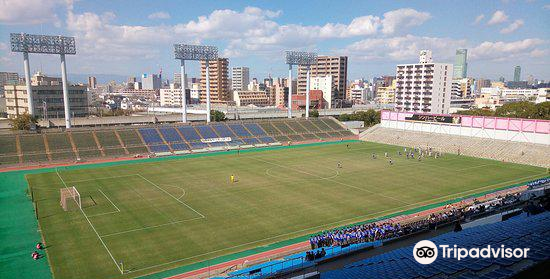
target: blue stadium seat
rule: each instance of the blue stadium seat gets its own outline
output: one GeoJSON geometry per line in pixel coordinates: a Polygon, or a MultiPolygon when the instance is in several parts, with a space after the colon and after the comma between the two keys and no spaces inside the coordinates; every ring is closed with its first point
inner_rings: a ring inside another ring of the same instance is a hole
{"type": "MultiPolygon", "coordinates": [[[[415,278],[446,277],[451,276],[455,278],[508,278],[515,275],[520,270],[507,268],[523,259],[483,258],[479,259],[467,258],[458,262],[454,259],[438,258],[435,262],[429,265],[420,265],[412,258],[413,246],[401,248],[347,265],[343,269],[330,271],[321,274],[321,279],[360,278],[415,278]]],[[[470,248],[489,245],[496,247],[503,245],[510,247],[530,248],[528,259],[534,262],[544,261],[550,259],[550,212],[547,212],[528,217],[523,215],[501,222],[469,228],[457,233],[453,232],[440,235],[431,239],[436,244],[440,243],[452,246],[456,244],[460,247],[470,248]],[[479,240],[484,240],[482,245],[479,240]]]]}
{"type": "Polygon", "coordinates": [[[220,124],[216,125],[212,125],[213,129],[222,137],[229,137],[234,138],[237,136],[224,124],[220,124]]]}
{"type": "Polygon", "coordinates": [[[229,127],[234,131],[236,135],[242,138],[243,137],[248,137],[252,136],[244,127],[242,124],[228,124],[229,127]]]}
{"type": "Polygon", "coordinates": [[[156,144],[163,143],[163,141],[156,129],[152,128],[140,128],[139,131],[142,136],[144,140],[148,145],[152,144],[156,144]]]}
{"type": "Polygon", "coordinates": [[[243,125],[255,136],[265,136],[266,134],[263,130],[258,124],[254,123],[247,123],[243,125]]]}
{"type": "Polygon", "coordinates": [[[153,152],[170,152],[170,150],[168,146],[164,144],[160,144],[162,145],[152,145],[150,146],[150,150],[153,152]]]}
{"type": "Polygon", "coordinates": [[[177,128],[180,131],[187,141],[196,141],[201,139],[201,137],[194,128],[193,126],[182,126],[177,128]]]}
{"type": "Polygon", "coordinates": [[[218,134],[217,136],[210,126],[202,125],[200,126],[196,126],[197,129],[204,139],[213,138],[218,138],[218,134]]]}
{"type": "Polygon", "coordinates": [[[191,148],[185,143],[173,143],[171,144],[172,148],[172,149],[177,150],[187,150],[191,148]]]}
{"type": "Polygon", "coordinates": [[[182,142],[183,140],[175,129],[176,128],[170,127],[166,127],[162,128],[159,128],[159,130],[162,134],[164,138],[168,143],[177,142],[182,142]]]}
{"type": "Polygon", "coordinates": [[[246,144],[256,144],[261,143],[257,140],[259,139],[253,138],[243,138],[242,141],[246,144]]]}

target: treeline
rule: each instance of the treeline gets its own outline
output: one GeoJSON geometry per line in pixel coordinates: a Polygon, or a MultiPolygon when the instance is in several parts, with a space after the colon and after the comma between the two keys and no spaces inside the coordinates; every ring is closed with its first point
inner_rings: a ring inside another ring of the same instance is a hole
{"type": "Polygon", "coordinates": [[[488,109],[473,109],[462,111],[457,112],[457,114],[466,115],[489,116],[503,117],[518,118],[537,119],[541,119],[550,120],[550,102],[544,102],[537,104],[530,102],[525,101],[523,102],[507,103],[493,111],[488,109]]]}
{"type": "Polygon", "coordinates": [[[361,111],[355,112],[351,114],[342,114],[338,117],[339,121],[363,121],[366,128],[374,125],[380,123],[381,115],[381,111],[377,111],[373,109],[369,109],[366,111],[361,111]]]}

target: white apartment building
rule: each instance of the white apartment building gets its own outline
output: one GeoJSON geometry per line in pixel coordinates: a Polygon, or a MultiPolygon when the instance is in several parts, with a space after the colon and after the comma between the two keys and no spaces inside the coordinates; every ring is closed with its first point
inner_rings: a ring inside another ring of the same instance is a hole
{"type": "Polygon", "coordinates": [[[444,63],[433,63],[431,57],[431,52],[422,51],[420,59],[421,62],[417,64],[403,64],[397,65],[396,72],[396,110],[401,111],[424,113],[435,113],[448,114],[450,106],[453,69],[453,65],[444,63]]]}
{"type": "Polygon", "coordinates": [[[335,90],[333,90],[333,80],[332,75],[328,75],[324,76],[314,77],[310,78],[311,85],[310,83],[310,90],[321,90],[323,93],[323,98],[326,102],[326,108],[332,108],[334,105],[334,100],[336,99],[335,90]]]}
{"type": "Polygon", "coordinates": [[[246,90],[249,83],[249,68],[247,67],[233,67],[232,70],[232,81],[231,88],[233,91],[238,90],[246,90]]]}
{"type": "Polygon", "coordinates": [[[175,84],[170,84],[170,88],[164,89],[160,89],[160,106],[165,107],[181,107],[182,103],[182,93],[181,88],[175,88],[175,84]]]}

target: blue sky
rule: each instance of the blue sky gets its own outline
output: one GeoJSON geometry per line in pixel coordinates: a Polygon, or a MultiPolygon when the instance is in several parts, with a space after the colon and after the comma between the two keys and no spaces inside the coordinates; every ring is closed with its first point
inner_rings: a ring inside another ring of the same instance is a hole
{"type": "MultiPolygon", "coordinates": [[[[512,79],[514,65],[522,65],[523,78],[530,74],[540,79],[550,80],[550,1],[535,0],[479,1],[221,1],[136,1],[0,0],[0,71],[22,71],[22,54],[9,52],[9,32],[75,36],[77,40],[77,55],[68,58],[69,72],[81,74],[111,74],[127,76],[158,72],[162,67],[164,76],[172,77],[172,73],[178,70],[178,64],[173,58],[172,43],[210,44],[218,46],[221,56],[230,58],[230,66],[249,66],[253,77],[286,76],[286,68],[282,58],[283,51],[289,49],[315,51],[320,54],[349,56],[348,75],[352,79],[395,73],[395,64],[416,62],[419,49],[432,49],[435,61],[453,63],[455,48],[467,48],[469,52],[468,76],[496,79],[501,76],[512,79]]],[[[59,73],[58,56],[31,55],[31,68],[55,75],[59,73]]],[[[198,75],[198,63],[190,63],[190,75],[198,75]]]]}

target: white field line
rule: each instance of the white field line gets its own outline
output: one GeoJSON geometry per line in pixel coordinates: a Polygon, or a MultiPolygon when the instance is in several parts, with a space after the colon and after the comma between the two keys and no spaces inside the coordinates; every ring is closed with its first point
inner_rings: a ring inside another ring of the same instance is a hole
{"type": "Polygon", "coordinates": [[[262,162],[274,165],[279,167],[284,168],[298,172],[304,173],[304,174],[319,178],[319,179],[324,180],[328,180],[335,183],[352,188],[362,191],[367,192],[371,194],[380,196],[400,202],[405,204],[410,205],[410,203],[385,195],[359,187],[338,181],[331,178],[327,178],[320,176],[301,170],[292,168],[279,164],[268,161],[253,157],[247,157],[261,162],[262,162]]]}
{"type": "Polygon", "coordinates": [[[99,192],[104,195],[107,200],[113,205],[118,212],[120,212],[120,210],[112,201],[101,189],[98,189],[99,192]]]}
{"type": "Polygon", "coordinates": [[[134,229],[123,231],[113,233],[102,235],[100,236],[103,237],[107,237],[119,235],[128,233],[133,232],[151,229],[166,226],[181,223],[195,220],[204,219],[203,217],[197,217],[193,218],[176,221],[174,221],[158,225],[145,227],[134,229]]]}
{"type": "Polygon", "coordinates": [[[345,223],[348,223],[353,220],[362,219],[370,216],[377,215],[388,212],[400,210],[419,205],[426,205],[439,200],[454,196],[459,196],[466,193],[492,187],[503,184],[509,184],[513,182],[536,176],[541,176],[546,174],[536,174],[538,175],[533,175],[515,179],[478,188],[461,192],[455,193],[440,197],[406,205],[393,208],[372,213],[354,217],[341,220],[325,224],[303,229],[270,237],[237,245],[216,250],[184,258],[178,259],[168,262],[138,269],[134,269],[126,272],[129,273],[136,272],[159,267],[199,257],[240,247],[264,241],[278,238],[315,229],[322,228],[333,225],[345,223]]]}
{"type": "Polygon", "coordinates": [[[159,186],[148,179],[144,177],[140,174],[136,174],[140,177],[149,183],[165,193],[174,199],[178,202],[182,204],[203,218],[206,218],[206,216],[196,210],[182,201],[177,198],[159,186]]]}
{"type": "MultiPolygon", "coordinates": [[[[123,270],[121,268],[118,264],[116,260],[111,252],[101,237],[84,211],[83,211],[81,207],[80,210],[83,215],[100,241],[107,252],[115,264],[117,268],[121,273],[122,274],[124,274],[123,270]]],[[[57,170],[56,168],[56,173],[59,178],[66,188],[68,188],[67,184],[65,182],[57,170]]]]}
{"type": "Polygon", "coordinates": [[[105,180],[119,178],[130,177],[135,176],[139,176],[139,174],[131,174],[127,175],[114,176],[108,177],[102,177],[90,179],[77,180],[71,181],[67,181],[67,183],[75,183],[91,181],[101,180],[105,180]]]}
{"type": "Polygon", "coordinates": [[[481,165],[474,166],[470,167],[466,167],[461,169],[456,170],[459,171],[463,171],[477,168],[481,167],[490,166],[497,165],[495,164],[483,164],[481,165]]]}

